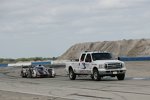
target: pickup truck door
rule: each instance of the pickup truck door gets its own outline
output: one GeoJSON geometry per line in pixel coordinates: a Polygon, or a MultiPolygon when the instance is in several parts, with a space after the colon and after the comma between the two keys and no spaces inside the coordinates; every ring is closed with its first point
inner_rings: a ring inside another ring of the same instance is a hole
{"type": "Polygon", "coordinates": [[[80,62],[79,65],[79,72],[82,74],[87,74],[91,72],[90,70],[91,68],[91,64],[92,60],[90,54],[87,54],[85,60],[80,62]]]}
{"type": "Polygon", "coordinates": [[[83,74],[84,74],[84,72],[86,68],[84,58],[85,60],[86,54],[82,54],[80,60],[79,60],[78,73],[83,74]]]}
{"type": "Polygon", "coordinates": [[[80,61],[78,70],[80,74],[85,74],[87,72],[85,71],[87,67],[85,62],[81,62],[80,61]]]}
{"type": "Polygon", "coordinates": [[[91,54],[87,54],[86,58],[85,59],[85,64],[86,68],[85,69],[85,73],[89,74],[90,72],[91,74],[92,63],[92,59],[91,54]]]}

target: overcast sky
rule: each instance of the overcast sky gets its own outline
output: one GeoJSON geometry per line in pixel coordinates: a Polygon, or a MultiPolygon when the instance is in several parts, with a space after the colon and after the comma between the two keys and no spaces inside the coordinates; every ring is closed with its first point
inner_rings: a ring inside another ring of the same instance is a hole
{"type": "Polygon", "coordinates": [[[117,40],[127,39],[131,39],[150,38],[150,0],[0,0],[0,57],[12,58],[27,57],[48,57],[59,56],[65,52],[69,47],[77,43],[86,42],[117,40]]]}

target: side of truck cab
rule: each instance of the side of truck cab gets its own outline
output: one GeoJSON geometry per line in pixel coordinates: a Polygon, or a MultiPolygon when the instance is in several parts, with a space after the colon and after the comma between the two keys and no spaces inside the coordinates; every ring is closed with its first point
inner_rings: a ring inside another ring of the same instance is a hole
{"type": "Polygon", "coordinates": [[[98,52],[83,52],[80,57],[78,62],[70,62],[66,63],[66,71],[68,72],[69,76],[69,77],[71,80],[75,80],[76,79],[76,75],[91,75],[91,78],[96,81],[101,80],[102,77],[106,76],[117,77],[119,81],[120,80],[124,80],[126,71],[126,68],[124,62],[114,59],[113,58],[111,53],[107,52],[100,52],[96,51],[98,52]]]}

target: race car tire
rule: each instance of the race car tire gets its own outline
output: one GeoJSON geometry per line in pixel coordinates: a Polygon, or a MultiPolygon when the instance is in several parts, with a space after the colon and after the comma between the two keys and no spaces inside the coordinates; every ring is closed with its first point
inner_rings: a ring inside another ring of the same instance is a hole
{"type": "Polygon", "coordinates": [[[32,78],[32,73],[29,69],[27,72],[27,78],[32,78]]]}

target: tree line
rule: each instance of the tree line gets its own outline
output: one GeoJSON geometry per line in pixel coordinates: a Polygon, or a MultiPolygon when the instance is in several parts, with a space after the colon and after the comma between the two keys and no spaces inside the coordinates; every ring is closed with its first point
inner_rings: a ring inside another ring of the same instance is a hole
{"type": "Polygon", "coordinates": [[[56,57],[49,58],[37,57],[32,57],[30,58],[19,58],[15,59],[9,58],[0,58],[0,63],[2,64],[13,63],[22,62],[35,61],[39,61],[52,60],[56,60],[58,58],[56,57]]]}

